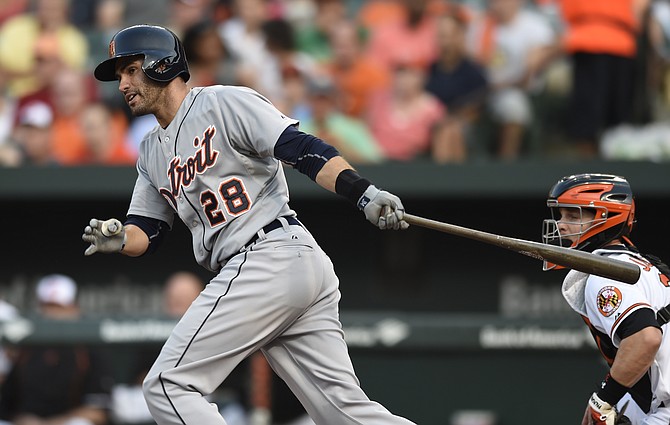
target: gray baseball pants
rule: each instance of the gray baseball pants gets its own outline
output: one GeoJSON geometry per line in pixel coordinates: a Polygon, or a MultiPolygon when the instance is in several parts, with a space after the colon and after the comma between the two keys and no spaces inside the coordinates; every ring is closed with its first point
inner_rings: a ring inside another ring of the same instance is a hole
{"type": "Polygon", "coordinates": [[[231,259],[208,285],[177,324],[143,383],[145,397],[153,417],[159,425],[175,424],[204,425],[225,424],[216,407],[203,398],[214,391],[240,362],[260,348],[277,374],[284,379],[316,424],[408,425],[413,422],[392,414],[378,403],[371,401],[361,389],[353,368],[344,339],[338,313],[339,283],[330,260],[304,228],[283,222],[284,226],[267,234],[260,230],[258,241],[231,259]]]}

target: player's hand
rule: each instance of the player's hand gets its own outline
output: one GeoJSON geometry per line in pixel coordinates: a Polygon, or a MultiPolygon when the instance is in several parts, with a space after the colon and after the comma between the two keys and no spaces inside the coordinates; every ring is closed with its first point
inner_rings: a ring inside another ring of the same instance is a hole
{"type": "Polygon", "coordinates": [[[366,190],[359,201],[358,205],[363,211],[368,221],[375,225],[381,229],[391,229],[396,230],[409,228],[409,224],[404,221],[404,208],[399,198],[389,192],[377,189],[374,185],[370,185],[366,190]]]}
{"type": "Polygon", "coordinates": [[[85,227],[82,237],[83,241],[90,243],[90,246],[84,251],[86,256],[91,255],[97,252],[106,253],[119,253],[123,248],[126,241],[126,237],[124,227],[120,221],[116,219],[110,219],[105,221],[99,220],[94,218],[90,220],[89,225],[85,227]]]}
{"type": "Polygon", "coordinates": [[[615,407],[599,398],[597,394],[593,393],[590,398],[582,423],[582,425],[617,425],[618,413],[615,407]]]}

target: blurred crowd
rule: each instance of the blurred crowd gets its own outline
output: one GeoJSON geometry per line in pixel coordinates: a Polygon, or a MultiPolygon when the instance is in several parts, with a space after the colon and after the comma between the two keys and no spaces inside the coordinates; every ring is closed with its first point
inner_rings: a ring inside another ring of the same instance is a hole
{"type": "MultiPolygon", "coordinates": [[[[627,126],[646,126],[663,121],[670,107],[668,61],[670,57],[670,2],[664,0],[145,0],[0,0],[0,166],[133,165],[142,136],[157,123],[152,116],[131,117],[114,83],[98,83],[92,76],[92,68],[107,57],[109,40],[121,27],[145,23],[165,25],[182,38],[191,72],[190,86],[225,84],[252,86],[285,113],[300,120],[300,128],[329,142],[354,164],[425,159],[439,163],[456,163],[485,158],[504,160],[541,156],[580,158],[603,158],[603,141],[610,131],[627,126]]],[[[670,158],[669,137],[661,137],[658,156],[670,158]]]]}

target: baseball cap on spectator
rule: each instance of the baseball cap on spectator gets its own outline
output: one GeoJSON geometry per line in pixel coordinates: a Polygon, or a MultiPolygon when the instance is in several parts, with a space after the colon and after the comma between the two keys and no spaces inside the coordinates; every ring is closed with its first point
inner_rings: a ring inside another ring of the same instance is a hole
{"type": "Polygon", "coordinates": [[[47,304],[56,304],[64,306],[69,306],[75,304],[77,290],[77,286],[74,280],[67,276],[60,274],[52,274],[43,277],[37,282],[36,291],[37,299],[40,303],[47,304]]]}
{"type": "Polygon", "coordinates": [[[323,76],[315,76],[317,77],[310,78],[307,83],[307,89],[309,94],[313,96],[328,96],[332,94],[336,91],[336,87],[333,81],[329,77],[323,76]]]}
{"type": "Polygon", "coordinates": [[[20,109],[19,113],[18,124],[28,126],[39,128],[45,128],[50,127],[53,121],[53,114],[50,107],[45,102],[31,102],[20,109]]]}

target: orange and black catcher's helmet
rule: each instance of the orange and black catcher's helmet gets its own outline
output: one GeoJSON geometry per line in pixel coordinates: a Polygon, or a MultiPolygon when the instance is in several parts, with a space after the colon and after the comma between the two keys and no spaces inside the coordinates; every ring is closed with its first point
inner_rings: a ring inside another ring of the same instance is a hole
{"type": "Polygon", "coordinates": [[[606,245],[613,240],[629,235],[632,230],[635,219],[635,205],[634,198],[630,185],[624,177],[608,174],[579,174],[561,178],[549,191],[547,202],[552,214],[552,219],[543,221],[543,242],[553,244],[565,246],[590,252],[606,245]],[[566,235],[560,235],[558,228],[558,220],[561,216],[559,212],[559,208],[578,208],[580,213],[586,208],[595,212],[595,218],[583,227],[579,234],[571,235],[570,240],[566,240],[566,235]]]}
{"type": "Polygon", "coordinates": [[[183,47],[181,42],[173,32],[164,27],[151,25],[136,25],[121,30],[114,35],[109,45],[109,59],[102,62],[95,68],[94,75],[100,81],[116,81],[115,70],[116,62],[118,58],[140,55],[144,57],[142,68],[144,73],[151,79],[158,82],[167,83],[180,75],[187,82],[190,77],[188,66],[183,47]]]}

